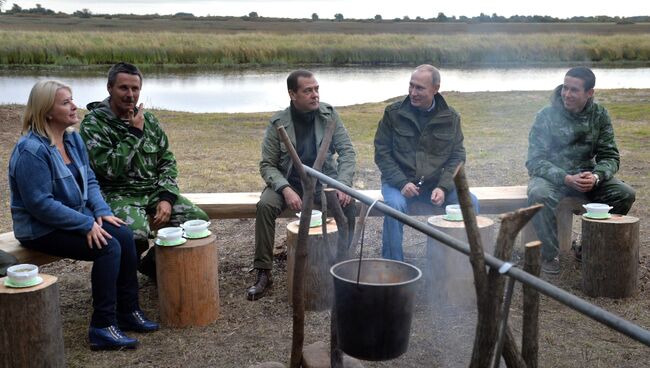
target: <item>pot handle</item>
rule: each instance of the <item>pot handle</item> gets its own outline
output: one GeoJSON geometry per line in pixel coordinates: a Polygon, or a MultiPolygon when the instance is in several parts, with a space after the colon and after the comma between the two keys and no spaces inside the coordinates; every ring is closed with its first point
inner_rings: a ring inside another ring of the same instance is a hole
{"type": "Polygon", "coordinates": [[[379,201],[379,199],[375,199],[371,205],[368,208],[365,215],[362,228],[361,231],[361,238],[360,245],[359,258],[357,274],[357,286],[359,283],[359,281],[361,269],[361,264],[363,253],[363,249],[365,234],[365,226],[370,213],[375,204],[379,201]]]}

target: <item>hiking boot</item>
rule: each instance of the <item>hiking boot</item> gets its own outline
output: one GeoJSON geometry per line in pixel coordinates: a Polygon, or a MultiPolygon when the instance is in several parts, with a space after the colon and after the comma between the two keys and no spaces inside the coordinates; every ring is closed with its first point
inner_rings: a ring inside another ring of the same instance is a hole
{"type": "Polygon", "coordinates": [[[574,240],[572,243],[571,249],[573,252],[574,259],[578,262],[581,262],[582,260],[582,246],[577,244],[577,241],[574,240]]]}
{"type": "Polygon", "coordinates": [[[547,274],[558,274],[560,271],[560,266],[559,259],[560,258],[556,257],[550,260],[544,260],[542,264],[542,271],[547,274]]]}
{"type": "Polygon", "coordinates": [[[267,269],[257,269],[257,274],[256,283],[252,286],[247,289],[247,299],[253,301],[262,298],[268,290],[273,284],[271,270],[267,269]]]}

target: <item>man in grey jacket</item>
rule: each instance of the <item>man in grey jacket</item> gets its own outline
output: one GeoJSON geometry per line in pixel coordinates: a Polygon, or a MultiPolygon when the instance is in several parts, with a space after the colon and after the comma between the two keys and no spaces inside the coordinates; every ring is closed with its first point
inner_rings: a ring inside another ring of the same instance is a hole
{"type": "MultiPolygon", "coordinates": [[[[262,144],[262,158],[260,162],[260,173],[267,185],[262,194],[257,206],[255,233],[255,250],[254,267],[257,272],[256,283],[247,289],[247,299],[254,300],[261,298],[272,284],[271,270],[273,263],[273,251],[275,232],[275,220],[286,207],[299,212],[302,207],[302,186],[297,172],[293,170],[291,158],[277,131],[277,126],[284,126],[293,146],[296,150],[302,163],[310,167],[314,164],[324,133],[327,122],[333,120],[336,126],[322,172],[327,175],[351,187],[355,169],[356,155],[348,134],[339,116],[333,107],[319,101],[319,86],[313,74],[305,70],[298,70],[291,73],[287,79],[288,92],[291,102],[289,107],[275,114],[271,119],[262,144]]],[[[338,199],[348,220],[352,234],[356,209],[352,198],[345,193],[337,191],[338,199]]],[[[315,201],[320,201],[320,184],[316,189],[315,201]]]]}

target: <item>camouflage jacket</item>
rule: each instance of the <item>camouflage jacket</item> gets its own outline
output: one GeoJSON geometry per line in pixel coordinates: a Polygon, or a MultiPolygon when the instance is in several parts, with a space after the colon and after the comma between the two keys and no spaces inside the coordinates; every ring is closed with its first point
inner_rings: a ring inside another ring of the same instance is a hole
{"type": "Polygon", "coordinates": [[[80,134],[84,140],[89,153],[91,166],[95,172],[103,192],[113,194],[145,195],[158,191],[166,191],[178,197],[179,191],[176,178],[177,170],[175,157],[169,149],[168,139],[154,115],[149,112],[144,113],[145,122],[143,131],[141,136],[113,113],[108,98],[101,102],[94,102],[87,105],[89,112],[84,118],[80,127],[80,134]]]}
{"type": "MultiPolygon", "coordinates": [[[[295,148],[296,142],[295,130],[291,116],[290,107],[277,113],[271,118],[270,123],[266,130],[262,146],[262,158],[259,165],[260,173],[266,184],[274,190],[278,191],[289,184],[288,180],[293,164],[288,152],[277,131],[278,124],[284,126],[289,137],[295,148]]],[[[315,118],[315,137],[319,148],[323,138],[327,121],[331,119],[336,123],[328,156],[323,166],[323,173],[351,187],[356,165],[356,155],[347,131],[344,126],[339,116],[333,107],[325,103],[321,102],[315,118]],[[333,153],[337,154],[336,161],[333,153]]]]}
{"type": "Polygon", "coordinates": [[[618,151],[610,118],[606,109],[590,99],[581,113],[571,113],[564,108],[561,96],[561,85],[555,89],[551,99],[552,104],[539,111],[529,134],[529,145],[526,166],[530,177],[538,176],[558,185],[563,185],[565,176],[585,171],[597,173],[601,180],[610,180],[618,170],[620,161],[618,151]]]}
{"type": "Polygon", "coordinates": [[[428,191],[440,186],[447,194],[454,188],[453,175],[455,168],[467,158],[463,143],[464,137],[461,128],[460,115],[452,108],[446,102],[440,94],[434,96],[436,105],[434,113],[421,129],[417,119],[410,105],[409,97],[402,101],[396,102],[386,107],[383,118],[379,123],[374,139],[375,153],[375,162],[381,173],[381,181],[394,187],[400,189],[409,182],[416,183],[420,178],[424,177],[423,189],[428,191]]]}

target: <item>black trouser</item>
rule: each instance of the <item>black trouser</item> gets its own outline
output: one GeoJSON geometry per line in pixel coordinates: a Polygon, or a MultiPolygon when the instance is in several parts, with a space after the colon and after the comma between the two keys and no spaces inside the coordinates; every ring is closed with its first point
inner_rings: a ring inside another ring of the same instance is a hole
{"type": "Polygon", "coordinates": [[[36,239],[28,241],[21,241],[22,245],[27,248],[37,250],[47,254],[61,257],[93,262],[91,277],[93,305],[94,309],[90,325],[97,328],[103,328],[116,324],[115,312],[128,313],[139,309],[138,299],[137,258],[132,232],[126,224],[118,227],[104,221],[103,227],[113,238],[108,240],[108,244],[99,249],[94,246],[90,248],[87,242],[86,234],[77,232],[58,230],[36,239]]]}

